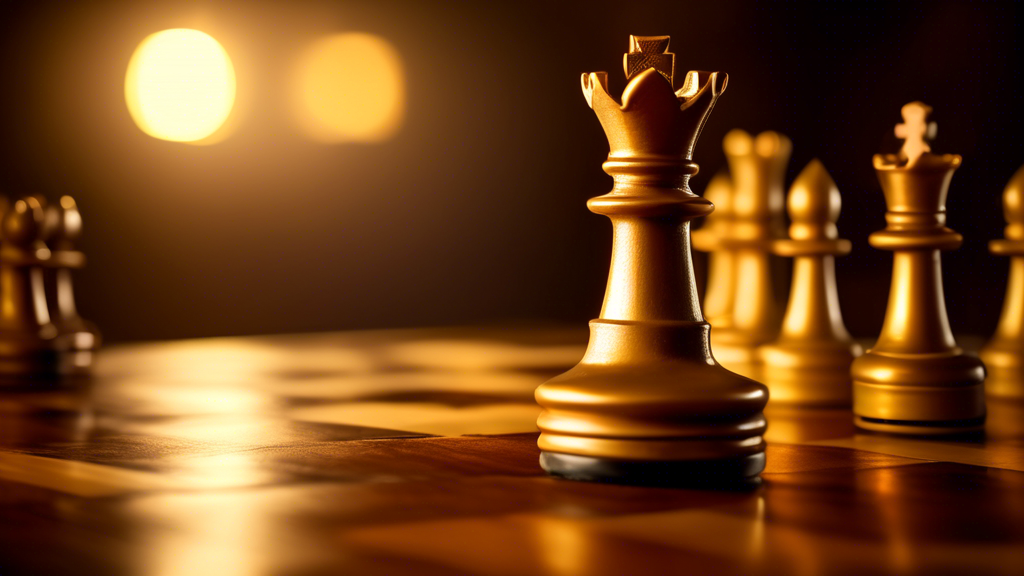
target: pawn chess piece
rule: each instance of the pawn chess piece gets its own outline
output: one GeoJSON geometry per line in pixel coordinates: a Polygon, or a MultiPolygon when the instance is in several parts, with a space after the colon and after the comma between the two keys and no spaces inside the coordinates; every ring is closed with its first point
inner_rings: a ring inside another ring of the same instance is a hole
{"type": "Polygon", "coordinates": [[[1005,238],[991,241],[989,246],[991,253],[1010,257],[1010,273],[1001,315],[996,333],[992,339],[981,351],[980,356],[990,374],[985,385],[986,393],[994,397],[1024,399],[1024,165],[1013,176],[1005,188],[1003,196],[1004,215],[1008,225],[1005,229],[1005,238]]]}
{"type": "Polygon", "coordinates": [[[59,355],[56,346],[57,329],[50,321],[45,294],[42,266],[50,259],[50,252],[40,239],[44,231],[44,214],[38,199],[29,197],[18,201],[6,211],[0,224],[2,235],[0,239],[0,374],[6,376],[29,377],[46,377],[56,375],[59,355]]]}
{"type": "Polygon", "coordinates": [[[703,197],[714,205],[714,212],[707,216],[702,227],[692,233],[692,242],[694,249],[708,253],[707,280],[703,311],[705,319],[714,329],[723,330],[730,327],[734,304],[735,284],[735,264],[732,251],[723,246],[723,239],[729,236],[732,217],[732,183],[727,173],[719,173],[708,184],[703,197]]]}
{"type": "Polygon", "coordinates": [[[930,108],[918,101],[903,106],[904,123],[896,126],[896,135],[906,141],[899,155],[874,155],[873,163],[885,195],[887,229],[871,234],[869,241],[874,248],[893,251],[893,272],[888,305],[881,334],[875,346],[852,363],[855,424],[861,428],[898,434],[933,435],[981,431],[985,417],[983,382],[986,370],[979,359],[964,353],[956,344],[948,322],[943,293],[940,251],[959,248],[963,236],[946,227],[945,201],[952,174],[962,164],[960,155],[933,155],[925,139],[935,133],[934,123],[927,122],[930,108]]]}
{"type": "Polygon", "coordinates": [[[540,386],[535,395],[543,410],[538,420],[542,467],[550,474],[578,480],[660,484],[702,484],[754,483],[765,464],[763,433],[766,425],[762,412],[768,397],[764,386],[720,367],[711,355],[708,325],[701,316],[692,267],[688,223],[713,211],[713,204],[689,191],[688,180],[699,168],[691,161],[694,144],[714,104],[726,87],[726,74],[690,71],[678,91],[673,84],[673,55],[667,52],[669,37],[632,37],[626,60],[627,83],[621,104],[607,93],[607,73],[586,73],[582,79],[584,94],[609,138],[610,154],[602,168],[615,179],[612,192],[588,201],[589,210],[610,217],[614,232],[611,269],[601,315],[590,323],[591,339],[584,357],[576,367],[540,386]]]}
{"type": "Polygon", "coordinates": [[[791,220],[790,239],[776,240],[774,250],[777,255],[794,258],[790,296],[780,336],[776,341],[760,348],[763,382],[769,387],[772,405],[820,407],[842,407],[851,405],[850,364],[862,351],[860,346],[853,342],[843,323],[839,305],[833,258],[850,253],[850,241],[839,238],[836,224],[841,206],[841,194],[822,163],[815,158],[806,166],[791,187],[787,204],[791,220]]]}
{"type": "Polygon", "coordinates": [[[81,233],[82,220],[75,201],[71,196],[63,196],[60,201],[47,207],[47,220],[49,227],[49,245],[51,249],[51,257],[48,263],[49,283],[52,289],[52,320],[58,331],[57,344],[62,353],[61,373],[84,374],[90,370],[95,352],[99,346],[100,340],[99,332],[95,325],[81,317],[76,308],[72,272],[85,266],[85,255],[75,249],[76,242],[81,233]]]}
{"type": "Polygon", "coordinates": [[[781,315],[773,284],[772,246],[782,233],[782,212],[784,203],[783,180],[791,151],[791,144],[788,138],[776,132],[765,132],[754,137],[741,130],[731,130],[723,141],[734,183],[733,216],[729,235],[723,242],[723,247],[732,251],[734,262],[734,288],[732,321],[727,329],[714,331],[714,347],[716,359],[729,369],[749,377],[758,377],[758,347],[774,340],[779,334],[781,315]]]}

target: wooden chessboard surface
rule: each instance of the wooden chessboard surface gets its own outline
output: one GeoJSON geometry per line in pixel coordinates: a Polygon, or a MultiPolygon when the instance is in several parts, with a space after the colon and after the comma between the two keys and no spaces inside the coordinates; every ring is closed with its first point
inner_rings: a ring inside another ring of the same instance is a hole
{"type": "Polygon", "coordinates": [[[90,386],[56,391],[0,390],[0,574],[214,574],[221,576],[260,574],[579,574],[1020,574],[1024,568],[1024,406],[992,402],[986,438],[965,440],[902,439],[854,432],[849,411],[769,411],[768,462],[762,487],[752,492],[704,491],[578,483],[549,478],[538,467],[533,390],[540,382],[575,363],[583,353],[585,331],[523,327],[407,330],[210,339],[123,345],[104,350],[90,386]]]}

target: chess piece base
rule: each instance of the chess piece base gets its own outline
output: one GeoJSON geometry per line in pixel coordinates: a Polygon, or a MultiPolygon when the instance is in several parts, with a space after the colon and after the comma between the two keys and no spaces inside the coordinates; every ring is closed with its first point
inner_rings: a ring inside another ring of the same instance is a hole
{"type": "Polygon", "coordinates": [[[821,408],[848,407],[852,405],[852,394],[850,374],[850,365],[861,352],[860,345],[826,342],[823,346],[814,342],[800,341],[789,342],[784,340],[760,347],[759,354],[763,367],[761,371],[762,380],[770,389],[770,405],[783,405],[821,408]]]}
{"type": "Polygon", "coordinates": [[[1005,345],[1001,342],[996,341],[982,349],[980,356],[986,367],[988,374],[985,384],[985,393],[989,396],[998,398],[1019,399],[1024,399],[1024,350],[1020,350],[1011,345],[1005,345]]]}
{"type": "Polygon", "coordinates": [[[854,416],[854,422],[857,427],[866,430],[889,433],[918,436],[959,435],[984,431],[985,416],[969,419],[942,421],[905,421],[876,419],[859,416],[854,416]]]}
{"type": "Polygon", "coordinates": [[[764,452],[732,458],[696,461],[635,461],[599,458],[542,451],[539,464],[548,474],[571,480],[649,486],[730,489],[752,489],[762,484],[758,476],[765,468],[766,458],[764,452]]]}

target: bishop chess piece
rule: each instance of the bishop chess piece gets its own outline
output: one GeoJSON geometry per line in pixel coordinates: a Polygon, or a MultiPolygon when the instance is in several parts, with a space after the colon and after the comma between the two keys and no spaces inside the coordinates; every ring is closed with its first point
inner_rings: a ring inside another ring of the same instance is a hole
{"type": "Polygon", "coordinates": [[[779,334],[781,314],[774,287],[772,253],[774,241],[784,234],[782,214],[784,202],[783,179],[791,151],[791,144],[788,138],[776,132],[764,132],[755,137],[741,130],[732,130],[726,136],[723,143],[734,185],[732,220],[729,236],[723,241],[723,247],[733,252],[735,289],[731,322],[727,329],[715,330],[714,345],[716,359],[729,369],[749,377],[758,377],[758,347],[774,340],[779,334]]]}
{"type": "Polygon", "coordinates": [[[621,103],[608,94],[607,73],[589,73],[582,76],[583,92],[609,139],[610,153],[602,168],[615,179],[611,193],[589,200],[589,210],[610,217],[614,232],[612,262],[601,317],[590,322],[591,336],[585,356],[575,368],[541,385],[535,395],[543,410],[538,420],[541,466],[550,474],[571,479],[652,484],[720,484],[755,482],[765,463],[763,434],[766,424],[762,411],[767,401],[766,387],[718,366],[711,353],[708,324],[702,318],[693,274],[689,237],[690,222],[713,211],[713,204],[689,191],[688,180],[698,169],[691,156],[699,133],[727,82],[726,74],[689,71],[678,90],[674,82],[674,55],[668,52],[669,37],[633,37],[624,63],[628,82],[621,103]]]}
{"type": "Polygon", "coordinates": [[[82,219],[75,200],[70,196],[64,195],[58,203],[47,206],[48,240],[52,255],[47,263],[47,283],[51,289],[49,297],[52,320],[58,331],[57,346],[62,351],[60,372],[68,374],[86,374],[92,366],[94,354],[100,343],[99,331],[94,324],[82,318],[77,309],[73,284],[73,271],[85,266],[85,256],[75,246],[82,229],[82,219]]]}
{"type": "Polygon", "coordinates": [[[792,185],[787,204],[791,221],[790,238],[776,241],[773,248],[777,255],[794,258],[790,296],[779,339],[760,348],[763,382],[769,387],[772,405],[828,407],[842,407],[851,405],[850,365],[862,351],[861,347],[852,340],[844,325],[839,305],[833,258],[850,253],[850,241],[838,237],[836,224],[842,204],[838,189],[822,163],[815,158],[806,166],[792,185]]]}
{"type": "Polygon", "coordinates": [[[980,356],[990,374],[985,385],[986,393],[994,397],[1024,399],[1024,165],[1013,176],[1004,190],[1003,199],[1004,215],[1008,225],[1005,229],[1005,238],[991,241],[989,247],[993,254],[1010,257],[1010,273],[1001,315],[996,333],[992,339],[981,351],[980,356]]]}
{"type": "Polygon", "coordinates": [[[888,305],[881,334],[875,346],[852,363],[855,424],[861,428],[898,434],[933,435],[969,432],[982,429],[985,417],[983,382],[986,371],[980,359],[966,354],[956,344],[948,322],[943,293],[940,251],[959,248],[963,236],[946,227],[945,201],[950,180],[963,159],[958,155],[933,155],[926,141],[934,136],[936,125],[928,120],[931,108],[915,101],[902,107],[904,123],[896,126],[896,135],[906,141],[899,155],[875,155],[873,162],[887,202],[886,229],[872,234],[869,240],[874,248],[893,251],[893,272],[888,305]]]}
{"type": "Polygon", "coordinates": [[[723,246],[723,241],[730,235],[733,212],[732,201],[732,181],[726,173],[719,173],[710,181],[705,190],[704,197],[714,205],[714,212],[707,216],[702,227],[692,233],[692,241],[694,249],[707,253],[707,279],[703,310],[706,321],[714,328],[721,330],[731,327],[735,290],[735,264],[732,250],[723,246]]]}
{"type": "Polygon", "coordinates": [[[28,197],[14,203],[4,214],[0,226],[2,237],[0,241],[0,375],[25,377],[50,376],[56,374],[59,355],[56,345],[57,329],[50,321],[46,300],[42,267],[48,262],[51,253],[42,240],[45,231],[44,212],[38,198],[28,197]]]}

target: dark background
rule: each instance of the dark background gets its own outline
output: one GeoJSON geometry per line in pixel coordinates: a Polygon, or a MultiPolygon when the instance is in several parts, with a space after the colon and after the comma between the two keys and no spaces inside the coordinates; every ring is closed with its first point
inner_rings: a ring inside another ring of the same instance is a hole
{"type": "Polygon", "coordinates": [[[703,169],[692,184],[697,193],[725,162],[720,140],[730,128],[784,131],[795,143],[786,186],[813,157],[821,158],[844,194],[840,233],[854,242],[854,253],[837,261],[841,299],[848,327],[858,337],[878,334],[888,291],[890,255],[868,247],[867,234],[884,226],[884,201],[871,165],[871,154],[899,149],[892,131],[902,104],[919,98],[934,107],[939,129],[934,151],[964,155],[948,199],[949,225],[966,236],[964,247],[944,256],[946,297],[954,332],[987,334],[995,329],[1008,263],[987,253],[986,241],[1002,235],[1001,191],[1024,158],[1022,145],[1021,11],[1011,3],[926,2],[922,3],[572,2],[158,2],[32,2],[0,4],[0,191],[12,197],[34,192],[75,195],[85,218],[84,248],[91,262],[78,278],[80,308],[113,340],[534,320],[583,322],[599,311],[611,245],[608,221],[586,211],[585,200],[608,191],[611,179],[600,170],[608,145],[580,90],[579,73],[607,69],[615,95],[625,86],[620,63],[629,35],[671,34],[678,69],[722,70],[730,74],[729,87],[707,124],[694,156],[703,169]],[[404,58],[408,95],[405,123],[394,139],[382,144],[321,145],[303,140],[284,113],[282,78],[303,47],[327,33],[365,31],[391,40],[404,58]],[[237,130],[219,145],[195,146],[156,140],[137,130],[124,105],[123,80],[129,57],[144,36],[174,26],[198,28],[218,39],[232,58],[238,76],[237,130]]]}

